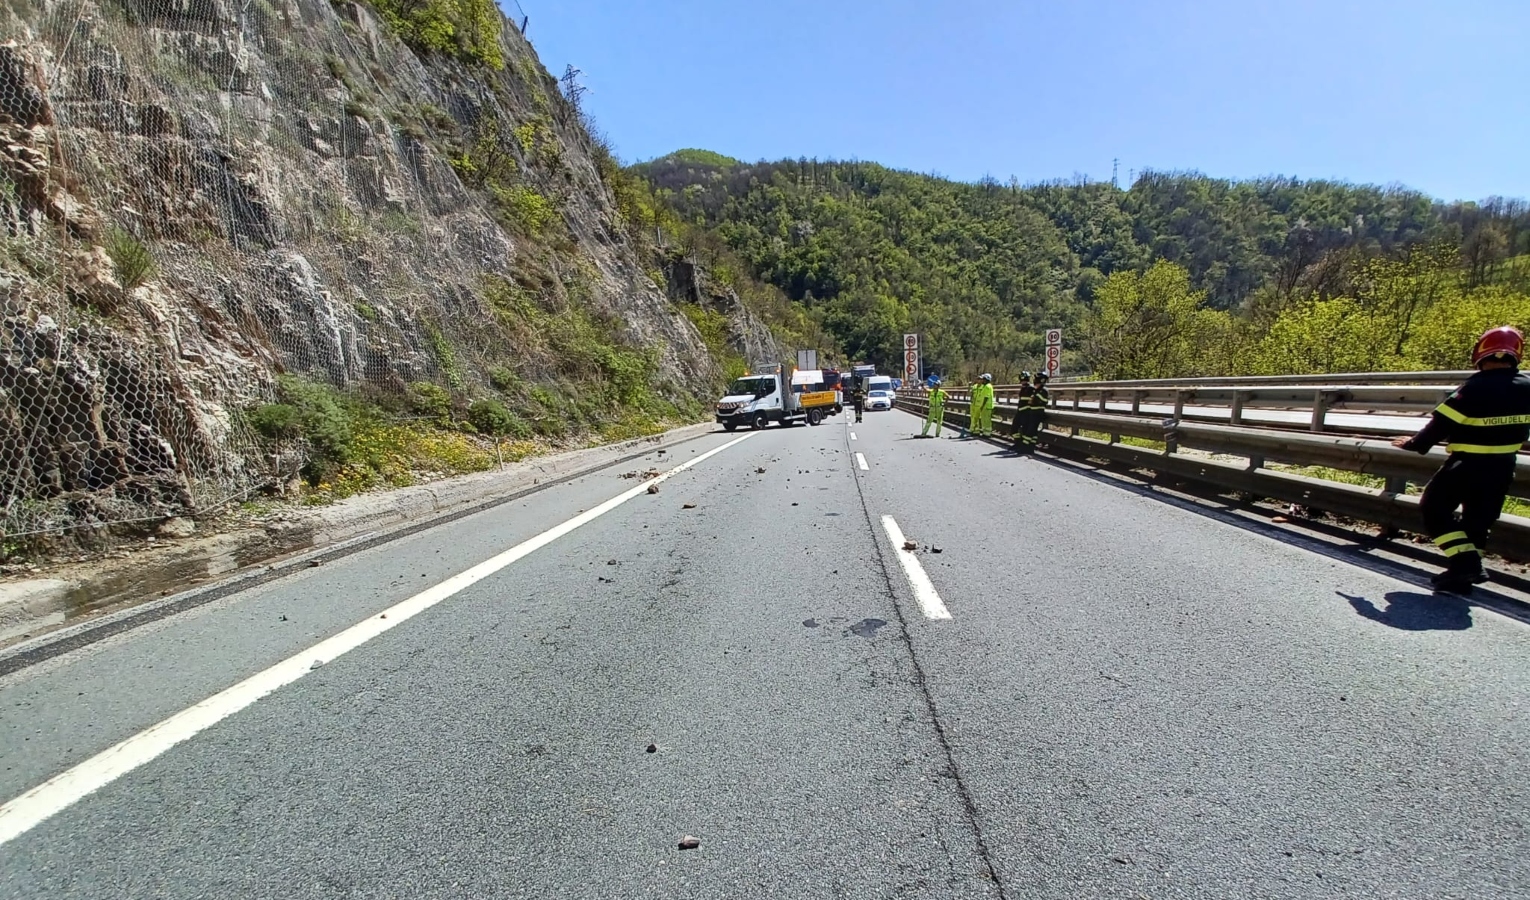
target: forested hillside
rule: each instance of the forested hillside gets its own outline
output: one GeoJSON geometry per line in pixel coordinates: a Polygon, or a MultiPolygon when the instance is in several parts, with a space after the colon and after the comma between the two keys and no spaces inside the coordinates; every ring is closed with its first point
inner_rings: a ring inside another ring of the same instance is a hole
{"type": "Polygon", "coordinates": [[[703,250],[736,255],[753,275],[782,289],[851,357],[890,366],[898,356],[902,332],[921,332],[930,366],[961,377],[986,369],[1005,376],[1039,364],[1042,327],[1067,328],[1071,347],[1064,369],[1116,377],[1457,366],[1478,324],[1502,320],[1530,326],[1530,264],[1530,207],[1517,199],[1445,204],[1410,189],[1276,178],[1237,182],[1190,173],[1145,172],[1126,190],[1105,182],[970,184],[863,163],[792,160],[746,164],[706,151],[687,150],[632,168],[703,250]]]}

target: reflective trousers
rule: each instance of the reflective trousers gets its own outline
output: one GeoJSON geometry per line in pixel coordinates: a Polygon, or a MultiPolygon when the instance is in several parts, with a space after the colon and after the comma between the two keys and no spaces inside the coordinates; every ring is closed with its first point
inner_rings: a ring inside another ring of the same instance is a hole
{"type": "Polygon", "coordinates": [[[983,407],[973,406],[971,416],[971,432],[976,435],[985,436],[992,434],[992,421],[993,409],[990,404],[983,407]]]}
{"type": "Polygon", "coordinates": [[[1491,526],[1499,518],[1508,489],[1513,479],[1517,454],[1488,455],[1456,453],[1451,455],[1429,482],[1419,501],[1427,533],[1446,555],[1451,571],[1474,572],[1480,569],[1482,556],[1491,526]]]}
{"type": "Polygon", "coordinates": [[[926,436],[929,432],[932,423],[935,428],[935,437],[939,438],[943,421],[943,405],[931,405],[928,412],[921,434],[926,436]]]}
{"type": "Polygon", "coordinates": [[[1027,407],[1017,411],[1015,421],[1014,437],[1017,451],[1024,452],[1033,452],[1038,445],[1040,426],[1043,413],[1042,409],[1034,407],[1027,407]]]}

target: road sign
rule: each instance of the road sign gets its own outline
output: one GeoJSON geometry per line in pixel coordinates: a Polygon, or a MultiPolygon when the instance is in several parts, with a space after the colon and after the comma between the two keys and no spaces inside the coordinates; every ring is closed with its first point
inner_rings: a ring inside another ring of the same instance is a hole
{"type": "Polygon", "coordinates": [[[1046,372],[1049,377],[1056,377],[1060,371],[1060,357],[1062,342],[1062,330],[1053,328],[1045,330],[1046,358],[1046,372]]]}
{"type": "Polygon", "coordinates": [[[904,374],[906,379],[911,380],[918,380],[920,371],[920,355],[918,349],[905,349],[905,357],[904,374]]]}
{"type": "Polygon", "coordinates": [[[905,356],[904,375],[906,380],[919,380],[921,365],[919,346],[919,338],[917,334],[905,334],[903,338],[905,350],[905,356]]]}

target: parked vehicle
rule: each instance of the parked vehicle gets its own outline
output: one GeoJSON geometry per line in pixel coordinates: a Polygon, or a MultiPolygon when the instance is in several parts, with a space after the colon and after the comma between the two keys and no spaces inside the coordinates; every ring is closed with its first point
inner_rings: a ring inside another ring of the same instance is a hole
{"type": "MultiPolygon", "coordinates": [[[[789,366],[772,364],[761,374],[744,376],[734,380],[716,406],[716,421],[730,432],[744,425],[757,430],[774,421],[785,427],[804,422],[816,426],[838,406],[838,393],[833,391],[794,391],[789,366]]],[[[814,384],[821,383],[822,373],[817,373],[814,384]]]]}

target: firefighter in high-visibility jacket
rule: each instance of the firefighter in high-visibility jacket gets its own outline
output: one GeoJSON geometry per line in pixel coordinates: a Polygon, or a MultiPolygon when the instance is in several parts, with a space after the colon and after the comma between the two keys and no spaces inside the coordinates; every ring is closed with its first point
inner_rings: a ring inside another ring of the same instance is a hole
{"type": "Polygon", "coordinates": [[[927,396],[928,406],[927,416],[920,436],[927,436],[933,423],[935,430],[935,437],[939,439],[943,420],[944,405],[946,400],[946,393],[941,386],[941,382],[937,379],[932,382],[927,396]]]}
{"type": "Polygon", "coordinates": [[[973,386],[970,395],[970,425],[969,434],[980,437],[986,437],[992,435],[992,419],[994,404],[994,392],[991,374],[984,373],[973,386]]]}
{"type": "Polygon", "coordinates": [[[1023,370],[1020,375],[1019,391],[1012,429],[1012,435],[1014,442],[1014,448],[1017,453],[1025,453],[1023,438],[1027,421],[1031,413],[1030,408],[1031,396],[1034,389],[1031,383],[1031,373],[1023,370]]]}
{"type": "Polygon", "coordinates": [[[1498,518],[1514,475],[1519,450],[1530,436],[1530,377],[1518,371],[1524,348],[1524,338],[1516,329],[1504,326],[1485,331],[1473,349],[1472,364],[1478,371],[1434,410],[1430,420],[1415,436],[1397,439],[1394,446],[1422,453],[1444,441],[1450,456],[1427,485],[1419,503],[1426,531],[1447,558],[1447,568],[1432,579],[1437,591],[1468,593],[1474,584],[1488,580],[1481,562],[1490,527],[1498,518]]]}

